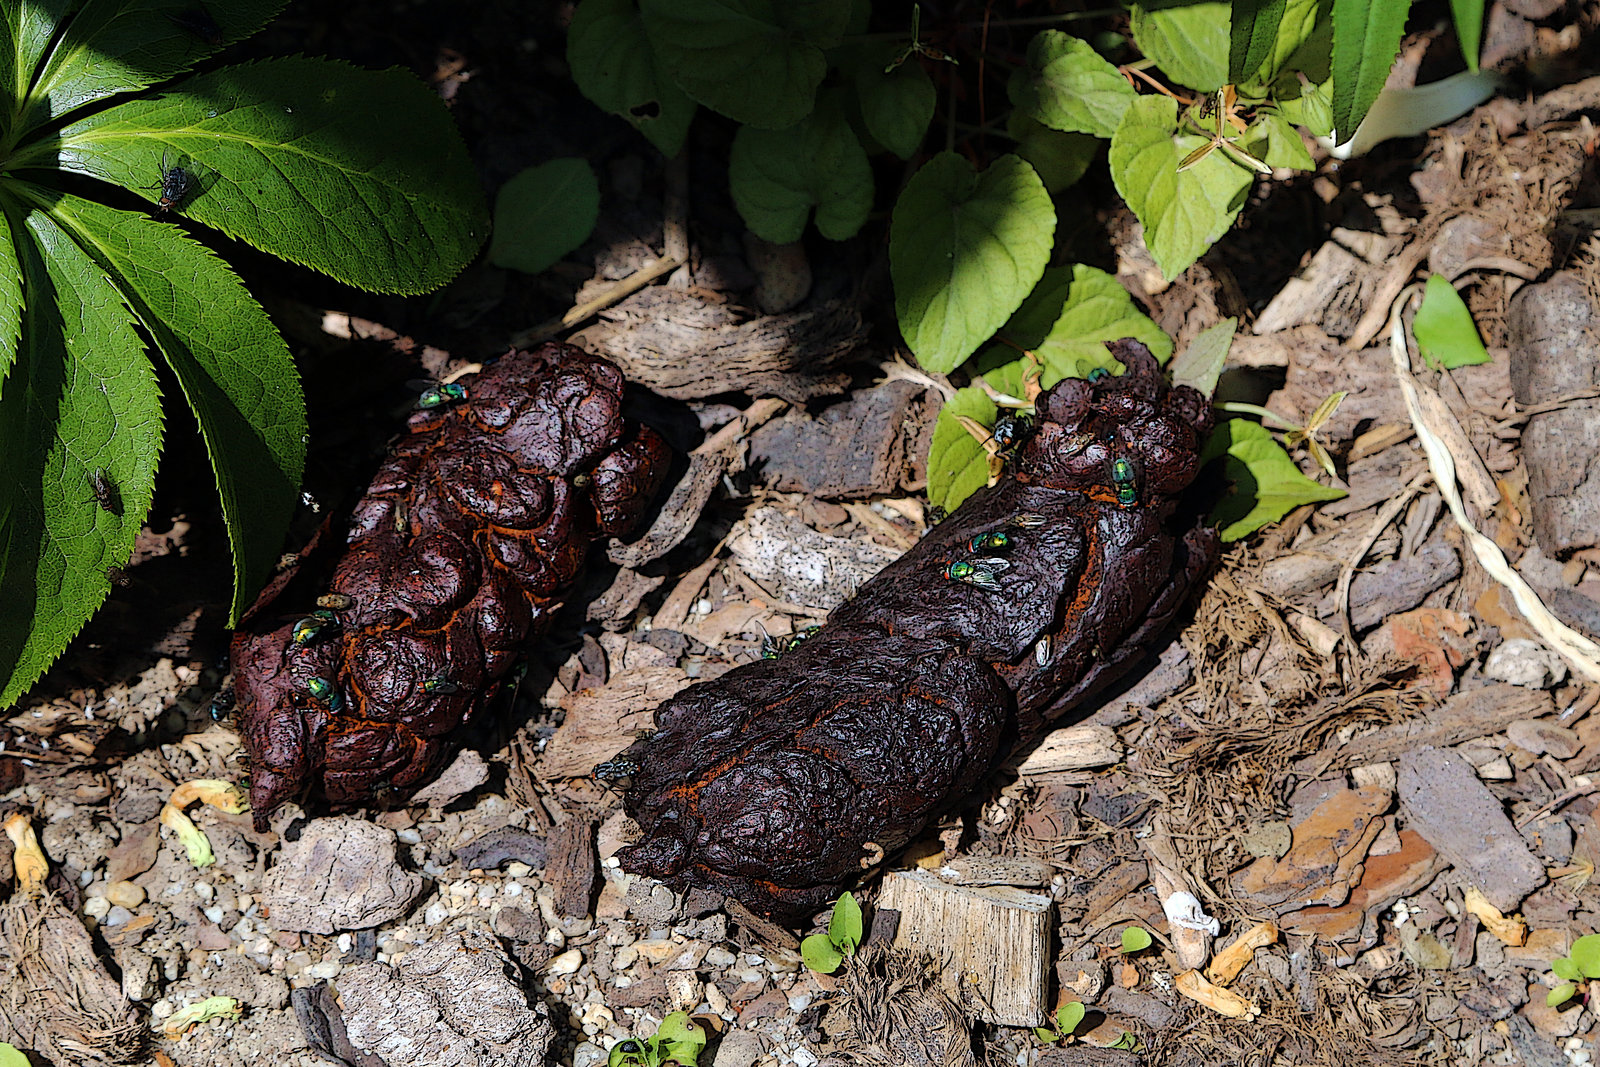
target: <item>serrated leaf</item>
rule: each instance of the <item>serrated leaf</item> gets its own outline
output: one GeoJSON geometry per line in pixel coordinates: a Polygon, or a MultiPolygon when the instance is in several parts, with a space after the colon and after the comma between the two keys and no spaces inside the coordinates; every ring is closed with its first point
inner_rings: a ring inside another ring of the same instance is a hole
{"type": "Polygon", "coordinates": [[[1261,68],[1272,51],[1288,0],[1232,0],[1230,16],[1230,38],[1228,68],[1228,82],[1235,84],[1242,83],[1261,68]]]}
{"type": "Polygon", "coordinates": [[[329,61],[293,57],[222,69],[181,83],[154,97],[113,106],[62,130],[59,143],[46,140],[21,151],[16,166],[56,166],[124,186],[156,202],[164,157],[191,172],[196,188],[181,204],[182,214],[281,258],[310,267],[352,285],[386,293],[422,293],[449,281],[475,255],[489,227],[478,177],[447,111],[421,82],[403,70],[368,71],[329,61]]]}
{"type": "Polygon", "coordinates": [[[839,952],[825,934],[812,934],[803,939],[801,946],[802,961],[810,970],[824,974],[831,974],[843,964],[843,954],[839,952]]]}
{"type": "Polygon", "coordinates": [[[813,114],[790,129],[768,130],[744,125],[735,135],[728,166],[729,190],[743,220],[757,236],[779,245],[798,241],[815,206],[817,230],[832,241],[852,238],[865,222],[872,206],[873,186],[871,169],[865,152],[843,114],[838,91],[823,93],[813,114]]]}
{"type": "Polygon", "coordinates": [[[1383,0],[1333,0],[1331,15],[1333,38],[1331,57],[1332,85],[1332,120],[1339,142],[1349,141],[1381,91],[1397,56],[1410,5],[1383,0]]]}
{"type": "Polygon", "coordinates": [[[1600,934],[1590,934],[1578,938],[1573,942],[1568,956],[1587,978],[1600,978],[1600,934]]]}
{"type": "Polygon", "coordinates": [[[1145,344],[1162,362],[1172,355],[1173,342],[1150,318],[1139,311],[1128,291],[1109,273],[1083,264],[1050,268],[1016,314],[998,332],[1004,343],[986,347],[972,367],[999,391],[1019,397],[1026,366],[1018,352],[1031,350],[1042,366],[1040,385],[1046,390],[1065,377],[1084,378],[1097,367],[1120,373],[1121,365],[1111,357],[1105,342],[1131,337],[1145,344]]]}
{"type": "Polygon", "coordinates": [[[659,63],[690,98],[743,124],[776,129],[794,125],[808,114],[828,65],[822,50],[838,45],[851,11],[850,0],[796,0],[787,4],[766,0],[640,0],[645,26],[659,63]]]}
{"type": "Polygon", "coordinates": [[[173,372],[196,419],[216,478],[222,511],[234,557],[234,583],[229,625],[235,624],[276,562],[297,498],[304,464],[306,428],[304,400],[293,359],[270,319],[226,263],[177,228],[90,201],[40,190],[32,194],[87,252],[134,313],[173,372]]]}
{"type": "Polygon", "coordinates": [[[1228,83],[1230,47],[1230,6],[1227,0],[1203,0],[1197,3],[1160,7],[1133,4],[1131,16],[1131,34],[1136,44],[1146,57],[1153,60],[1166,78],[1201,93],[1210,93],[1228,83]]]}
{"type": "Polygon", "coordinates": [[[1199,333],[1184,351],[1175,357],[1170,368],[1174,385],[1189,385],[1208,398],[1212,395],[1224,366],[1237,326],[1238,319],[1229,317],[1199,333]]]}
{"type": "Polygon", "coordinates": [[[1138,926],[1130,926],[1123,929],[1121,936],[1121,952],[1130,954],[1141,951],[1149,947],[1153,942],[1149,932],[1138,926]]]}
{"type": "Polygon", "coordinates": [[[600,187],[588,161],[577,156],[553,160],[521,171],[502,186],[495,200],[493,237],[487,257],[494,265],[533,274],[541,273],[588,239],[599,217],[600,187]]]}
{"type": "Polygon", "coordinates": [[[1450,0],[1452,18],[1464,59],[1469,72],[1476,74],[1479,70],[1479,53],[1481,45],[1485,0],[1450,0]]]}
{"type": "Polygon", "coordinates": [[[6,474],[0,481],[0,637],[0,708],[13,704],[51,664],[107,596],[110,586],[106,571],[127,561],[150,504],[161,437],[160,391],[126,307],[100,269],[51,219],[8,198],[7,213],[18,241],[25,293],[21,352],[0,389],[0,455],[5,456],[6,474]],[[98,503],[90,478],[103,470],[114,492],[111,511],[98,503]]]}
{"type": "Polygon", "coordinates": [[[837,900],[830,919],[828,930],[828,937],[834,946],[846,954],[852,954],[860,944],[863,932],[862,913],[859,904],[851,893],[846,892],[837,900]]]}
{"type": "Polygon", "coordinates": [[[22,294],[22,274],[9,218],[0,213],[0,268],[0,383],[16,360],[21,341],[22,294]]]}
{"type": "Polygon", "coordinates": [[[79,0],[37,0],[29,3],[0,3],[0,94],[8,103],[0,110],[0,126],[6,135],[6,143],[13,144],[20,133],[18,125],[28,101],[28,93],[38,69],[44,62],[59,25],[79,0]]]}
{"type": "Polygon", "coordinates": [[[1572,982],[1565,982],[1549,990],[1546,996],[1547,1007],[1555,1008],[1569,1000],[1577,993],[1577,986],[1572,982]]]}
{"type": "Polygon", "coordinates": [[[1085,133],[1108,139],[1121,121],[1122,114],[1137,95],[1125,76],[1098,54],[1088,42],[1051,29],[1037,34],[1029,44],[1026,63],[1017,69],[1007,85],[1012,105],[1040,124],[1059,131],[1085,133]]]}
{"type": "Polygon", "coordinates": [[[1226,232],[1241,208],[1254,176],[1252,171],[1232,161],[1222,152],[1213,152],[1180,173],[1178,163],[1208,139],[1194,134],[1175,134],[1178,119],[1176,102],[1161,96],[1143,96],[1131,105],[1111,142],[1109,162],[1116,189],[1143,224],[1145,242],[1165,277],[1173,280],[1226,232]]]}
{"type": "Polygon", "coordinates": [[[919,63],[912,61],[895,64],[885,71],[901,50],[890,42],[855,49],[850,64],[851,77],[863,123],[869,135],[885,148],[903,160],[909,160],[920,148],[935,109],[936,92],[930,78],[919,63]]]}
{"type": "Polygon", "coordinates": [[[1007,133],[1018,141],[1016,153],[1034,168],[1047,190],[1052,196],[1080,180],[1099,152],[1104,141],[1089,134],[1060,132],[1040,124],[1018,109],[1013,109],[1007,119],[1007,133]]]}
{"type": "Polygon", "coordinates": [[[28,92],[29,107],[18,130],[27,131],[99,99],[152,86],[184,72],[227,45],[256,33],[282,9],[285,0],[234,0],[205,7],[193,0],[89,0],[71,19],[28,92]]]}
{"type": "Polygon", "coordinates": [[[1552,972],[1562,979],[1574,982],[1584,978],[1582,970],[1571,958],[1562,957],[1552,961],[1551,966],[1552,972]]]}
{"type": "Polygon", "coordinates": [[[1432,273],[1427,280],[1424,298],[1416,314],[1412,328],[1420,351],[1427,363],[1437,369],[1448,370],[1463,366],[1487,363],[1490,359],[1469,310],[1452,284],[1442,275],[1432,273]]]}
{"type": "Polygon", "coordinates": [[[1332,0],[1284,0],[1276,28],[1261,62],[1235,81],[1241,99],[1270,99],[1281,102],[1299,95],[1301,74],[1312,82],[1327,81],[1332,35],[1330,14],[1332,0]]]}
{"type": "Polygon", "coordinates": [[[970,386],[956,391],[940,410],[930,442],[928,461],[928,496],[931,504],[951,512],[973,493],[987,484],[989,470],[987,454],[980,443],[958,422],[958,416],[965,416],[986,427],[992,427],[998,412],[997,406],[980,387],[970,386]]]}
{"type": "Polygon", "coordinates": [[[1240,141],[1247,151],[1270,166],[1305,171],[1313,170],[1315,165],[1310,154],[1296,129],[1277,110],[1263,109],[1257,115],[1248,132],[1240,141]]]}
{"type": "Polygon", "coordinates": [[[583,0],[573,13],[567,36],[567,60],[578,88],[599,107],[630,122],[669,159],[681,150],[697,106],[659,66],[635,0],[583,0]]]}
{"type": "Polygon", "coordinates": [[[909,180],[894,209],[890,240],[890,263],[900,330],[925,369],[946,374],[962,362],[1011,315],[1039,279],[1049,258],[1056,215],[1042,182],[1029,164],[1015,155],[999,156],[983,174],[975,174],[964,158],[950,151],[934,156],[909,180]]]}
{"type": "Polygon", "coordinates": [[[1226,454],[1224,474],[1232,484],[1229,494],[1214,508],[1210,520],[1220,527],[1223,541],[1236,541],[1277,520],[1302,504],[1339,499],[1347,495],[1344,490],[1319,484],[1304,475],[1266,429],[1258,424],[1241,419],[1224,420],[1213,433],[1202,454],[1202,464],[1226,454]]]}

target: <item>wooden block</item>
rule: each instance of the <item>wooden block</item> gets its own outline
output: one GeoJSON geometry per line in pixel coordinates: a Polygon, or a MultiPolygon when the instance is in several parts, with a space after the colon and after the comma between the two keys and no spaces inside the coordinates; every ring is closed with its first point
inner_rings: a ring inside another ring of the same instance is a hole
{"type": "Polygon", "coordinates": [[[940,965],[944,989],[960,1004],[984,1021],[1005,1026],[1029,1027],[1044,1025],[1047,968],[1050,961],[1051,900],[1046,896],[1002,886],[981,887],[947,884],[928,871],[892,871],[885,876],[877,908],[898,910],[901,916],[894,947],[929,953],[940,965]]]}

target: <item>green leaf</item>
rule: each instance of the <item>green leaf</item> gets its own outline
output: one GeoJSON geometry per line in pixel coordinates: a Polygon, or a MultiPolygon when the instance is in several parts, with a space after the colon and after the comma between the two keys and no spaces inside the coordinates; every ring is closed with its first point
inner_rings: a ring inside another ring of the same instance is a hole
{"type": "Polygon", "coordinates": [[[1436,369],[1447,369],[1490,362],[1490,357],[1485,348],[1469,310],[1452,284],[1443,275],[1431,274],[1427,281],[1424,298],[1413,321],[1413,332],[1424,359],[1436,369]]]}
{"type": "Polygon", "coordinates": [[[1600,934],[1590,934],[1579,938],[1572,944],[1569,956],[1587,978],[1600,978],[1600,934]]]}
{"type": "Polygon", "coordinates": [[[1232,0],[1231,7],[1228,70],[1228,83],[1241,84],[1262,67],[1272,51],[1287,4],[1287,0],[1232,0]]]}
{"type": "Polygon", "coordinates": [[[1228,83],[1231,14],[1229,0],[1203,0],[1197,3],[1158,7],[1142,4],[1132,5],[1131,30],[1134,41],[1147,58],[1152,59],[1168,79],[1201,93],[1210,93],[1228,83]]]}
{"type": "Polygon", "coordinates": [[[1278,109],[1287,121],[1295,125],[1305,127],[1314,137],[1329,137],[1333,129],[1331,78],[1317,83],[1298,86],[1299,94],[1290,98],[1278,97],[1278,109]]]}
{"type": "Polygon", "coordinates": [[[1152,943],[1152,938],[1149,932],[1138,926],[1130,926],[1123,929],[1121,936],[1121,951],[1126,954],[1136,953],[1149,947],[1152,943]]]}
{"type": "Polygon", "coordinates": [[[22,317],[23,346],[0,390],[0,452],[8,469],[0,482],[0,637],[0,708],[13,704],[51,664],[107,596],[110,586],[106,569],[126,563],[150,505],[162,429],[158,386],[126,308],[101,269],[47,216],[16,201],[14,193],[21,183],[10,181],[0,198],[18,250],[26,297],[22,317]],[[111,511],[98,504],[89,478],[102,470],[115,488],[111,511]]]}
{"type": "Polygon", "coordinates": [[[1333,81],[1332,90],[1332,118],[1339,142],[1349,141],[1381,91],[1397,55],[1410,5],[1389,0],[1334,0],[1331,15],[1333,31],[1331,62],[1333,81]]]}
{"type": "Polygon", "coordinates": [[[837,970],[842,964],[844,956],[830,941],[825,934],[812,934],[803,939],[801,946],[802,960],[808,968],[819,973],[830,974],[837,970]]]}
{"type": "Polygon", "coordinates": [[[822,50],[838,45],[851,11],[850,0],[795,0],[786,4],[767,0],[640,0],[645,26],[659,63],[691,99],[746,125],[777,129],[794,125],[809,113],[828,64],[822,50]]]}
{"type": "Polygon", "coordinates": [[[817,230],[833,241],[853,237],[867,219],[873,199],[873,179],[867,156],[843,113],[838,89],[822,94],[814,113],[790,129],[770,130],[744,125],[735,135],[728,166],[729,189],[742,218],[756,235],[777,245],[798,241],[815,206],[817,230]]]}
{"type": "Polygon", "coordinates": [[[1196,134],[1174,135],[1178,124],[1177,103],[1163,96],[1142,96],[1131,105],[1111,141],[1109,163],[1116,188],[1143,225],[1145,242],[1166,278],[1174,279],[1225,233],[1240,210],[1253,179],[1252,171],[1230,160],[1225,152],[1214,151],[1181,173],[1177,169],[1180,160],[1207,140],[1196,134]]]}
{"type": "Polygon", "coordinates": [[[1230,317],[1203,331],[1192,340],[1188,347],[1173,360],[1170,370],[1173,383],[1189,385],[1208,397],[1214,393],[1236,330],[1238,319],[1230,317]]]}
{"type": "Polygon", "coordinates": [[[1120,123],[1124,110],[1138,95],[1125,77],[1085,41],[1051,29],[1037,34],[1029,44],[1026,64],[1017,69],[1007,85],[1012,105],[1037,122],[1060,131],[1088,133],[1108,139],[1120,123]]]}
{"type": "Polygon", "coordinates": [[[1240,96],[1248,100],[1271,99],[1280,102],[1299,96],[1302,74],[1311,82],[1327,81],[1332,37],[1330,12],[1332,0],[1283,0],[1281,14],[1263,60],[1235,82],[1240,96]]]}
{"type": "Polygon", "coordinates": [[[30,1067],[30,1060],[12,1044],[5,1042],[0,1042],[0,1067],[30,1067]]]}
{"type": "Polygon", "coordinates": [[[599,217],[600,188],[587,159],[570,157],[554,160],[521,171],[502,186],[495,201],[493,237],[487,257],[494,265],[537,275],[583,244],[591,233],[599,217]]]}
{"type": "Polygon", "coordinates": [[[1007,133],[1018,141],[1017,154],[1034,168],[1047,190],[1052,196],[1080,180],[1094,160],[1104,141],[1089,134],[1061,132],[1042,125],[1019,109],[1013,109],[1007,119],[1007,133]]]}
{"type": "Polygon", "coordinates": [[[283,259],[316,269],[348,284],[387,293],[423,293],[448,281],[474,256],[487,231],[487,216],[477,174],[444,106],[414,75],[399,70],[367,71],[325,60],[293,58],[229,67],[181,83],[157,96],[111,107],[62,130],[59,143],[45,140],[21,152],[14,165],[53,166],[113,182],[156,201],[164,154],[192,175],[196,188],[180,204],[182,214],[283,259]]]}
{"type": "Polygon", "coordinates": [[[1059,1006],[1055,1016],[1056,1024],[1063,1035],[1071,1035],[1081,1023],[1085,1016],[1085,1006],[1080,1002],[1069,1002],[1059,1006]]]}
{"type": "Polygon", "coordinates": [[[573,13],[567,36],[567,60],[579,90],[599,107],[630,122],[667,157],[674,157],[681,150],[697,106],[661,69],[647,35],[645,24],[635,0],[583,0],[573,13]]]}
{"type": "Polygon", "coordinates": [[[173,371],[199,426],[217,481],[222,511],[234,557],[234,582],[229,625],[235,624],[276,562],[297,498],[304,464],[306,427],[304,401],[292,356],[268,316],[226,264],[178,228],[90,201],[36,190],[31,197],[42,205],[55,196],[48,210],[90,257],[131,309],[173,371]]]}
{"type": "Polygon", "coordinates": [[[1297,130],[1276,110],[1262,109],[1240,142],[1248,152],[1269,165],[1303,171],[1313,170],[1315,165],[1297,130]]]}
{"type": "MultiPolygon", "coordinates": [[[[1041,1042],[1047,1044],[1051,1044],[1059,1040],[1059,1036],[1052,1030],[1042,1027],[1034,1027],[1033,1031],[1037,1039],[1041,1042]]],[[[1,1063],[0,1067],[4,1067],[1,1063]]]]}
{"type": "Polygon", "coordinates": [[[1097,367],[1120,373],[1122,365],[1112,358],[1105,342],[1131,337],[1147,345],[1160,361],[1172,356],[1172,340],[1136,307],[1130,295],[1112,275],[1083,263],[1048,269],[1038,286],[999,333],[1008,344],[993,344],[982,352],[972,368],[1001,392],[1020,397],[1025,366],[1017,351],[1032,350],[1042,365],[1040,386],[1047,389],[1066,377],[1084,378],[1097,367]]]}
{"type": "Polygon", "coordinates": [[[1569,1000],[1577,993],[1577,985],[1569,981],[1556,986],[1547,993],[1546,998],[1547,1007],[1555,1008],[1569,1000]]]}
{"type": "Polygon", "coordinates": [[[828,937],[833,945],[846,955],[852,955],[861,942],[863,928],[861,907],[850,892],[844,892],[836,903],[829,922],[828,937]]]}
{"type": "Polygon", "coordinates": [[[1304,476],[1264,427],[1241,418],[1222,422],[1213,433],[1202,454],[1202,464],[1226,454],[1225,475],[1233,485],[1230,493],[1213,510],[1211,520],[1220,527],[1223,541],[1236,541],[1279,519],[1301,504],[1338,499],[1347,495],[1344,490],[1324,486],[1304,476]]]}
{"type": "Polygon", "coordinates": [[[0,127],[7,145],[13,144],[23,131],[19,127],[21,117],[30,104],[29,93],[39,67],[45,60],[60,25],[79,0],[36,0],[29,3],[0,3],[0,98],[7,102],[0,110],[0,127]]]}
{"type": "Polygon", "coordinates": [[[883,42],[855,50],[850,69],[863,123],[872,138],[901,159],[909,160],[920,148],[935,109],[936,92],[930,78],[918,62],[904,62],[884,70],[901,51],[893,43],[883,42]]]}
{"type": "Polygon", "coordinates": [[[1579,981],[1585,977],[1581,968],[1570,958],[1562,957],[1551,962],[1551,969],[1558,977],[1570,981],[1579,981]]]}
{"type": "Polygon", "coordinates": [[[258,32],[284,5],[284,0],[236,0],[203,6],[193,0],[90,0],[68,21],[61,42],[53,49],[29,91],[29,106],[18,132],[29,130],[96,100],[156,84],[188,70],[223,47],[258,32]]]}
{"type": "Polygon", "coordinates": [[[0,229],[0,383],[4,379],[17,357],[21,342],[21,326],[23,305],[22,272],[16,245],[9,227],[0,229]]]}
{"type": "Polygon", "coordinates": [[[1470,73],[1478,73],[1484,13],[1484,0],[1450,0],[1452,17],[1465,63],[1470,73]]]}
{"type": "Polygon", "coordinates": [[[1000,156],[979,176],[964,158],[950,151],[934,156],[909,180],[894,209],[890,240],[890,267],[896,295],[896,313],[902,333],[924,368],[941,374],[953,370],[1008,318],[1042,275],[1050,252],[1056,217],[1047,192],[1033,168],[1015,155],[1000,156]]]}
{"type": "Polygon", "coordinates": [[[654,1037],[655,1041],[668,1058],[675,1059],[684,1067],[695,1067],[698,1056],[707,1043],[707,1036],[701,1026],[691,1020],[686,1012],[676,1011],[665,1016],[654,1037]]]}
{"type": "Polygon", "coordinates": [[[928,462],[928,495],[931,504],[951,512],[973,493],[988,483],[988,460],[982,444],[957,421],[957,416],[966,416],[984,427],[992,427],[999,409],[980,387],[970,386],[956,391],[940,410],[930,442],[928,462]]]}

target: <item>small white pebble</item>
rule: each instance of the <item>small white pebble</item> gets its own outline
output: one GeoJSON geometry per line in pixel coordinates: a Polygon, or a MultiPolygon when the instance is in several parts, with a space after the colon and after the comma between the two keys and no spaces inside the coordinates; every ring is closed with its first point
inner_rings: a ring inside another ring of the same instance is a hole
{"type": "Polygon", "coordinates": [[[507,864],[505,869],[507,874],[512,878],[523,878],[528,876],[532,872],[532,868],[525,862],[513,860],[507,864]]]}
{"type": "Polygon", "coordinates": [[[98,920],[103,919],[112,907],[112,903],[103,896],[90,896],[83,906],[84,914],[98,920]]]}
{"type": "Polygon", "coordinates": [[[193,887],[196,897],[204,901],[211,901],[215,894],[215,888],[211,883],[204,881],[198,881],[193,887]]]}
{"type": "Polygon", "coordinates": [[[791,1010],[797,1014],[805,1011],[811,1004],[811,996],[806,993],[799,993],[788,997],[788,1004],[791,1010]]]}
{"type": "Polygon", "coordinates": [[[220,924],[224,917],[224,913],[223,909],[215,905],[202,909],[202,914],[210,921],[215,924],[220,924]]]}
{"type": "Polygon", "coordinates": [[[491,884],[485,884],[479,887],[477,894],[477,903],[479,907],[488,907],[492,902],[495,895],[495,887],[491,884]]]}
{"type": "Polygon", "coordinates": [[[427,925],[434,926],[442,923],[449,917],[449,909],[443,901],[434,901],[425,911],[424,920],[427,925]]]}
{"type": "Polygon", "coordinates": [[[524,888],[520,882],[512,881],[505,886],[504,892],[507,897],[517,897],[523,894],[524,888]]]}
{"type": "Polygon", "coordinates": [[[548,929],[544,939],[545,943],[559,948],[564,947],[566,940],[565,936],[561,930],[557,927],[552,926],[548,929]]]}
{"type": "Polygon", "coordinates": [[[132,914],[127,908],[117,905],[110,908],[103,921],[103,925],[109,927],[117,926],[127,923],[133,918],[132,914]]]}
{"type": "Polygon", "coordinates": [[[171,1002],[163,998],[154,1002],[151,1006],[151,1014],[154,1019],[159,1020],[163,1020],[169,1017],[175,1012],[176,1008],[171,1002]]]}
{"type": "Polygon", "coordinates": [[[1563,1050],[1567,1052],[1574,1052],[1582,1049],[1583,1045],[1582,1039],[1575,1036],[1567,1038],[1563,1043],[1563,1050]]]}
{"type": "Polygon", "coordinates": [[[616,869],[620,868],[620,858],[614,855],[603,859],[603,866],[612,869],[616,869]]]}
{"type": "Polygon", "coordinates": [[[409,845],[421,844],[421,833],[414,827],[412,828],[405,828],[397,831],[396,837],[402,843],[409,845]]]}
{"type": "Polygon", "coordinates": [[[705,954],[704,961],[707,966],[718,968],[726,968],[736,962],[737,958],[736,954],[720,946],[712,946],[705,954]]]}
{"type": "Polygon", "coordinates": [[[797,1067],[815,1067],[818,1062],[818,1057],[809,1049],[802,1046],[794,1050],[792,1055],[793,1061],[797,1067]]]}
{"type": "Polygon", "coordinates": [[[336,945],[341,953],[347,953],[351,950],[353,943],[353,939],[349,933],[341,933],[336,940],[336,945]]]}
{"type": "Polygon", "coordinates": [[[312,979],[323,980],[335,978],[342,970],[342,964],[335,960],[328,960],[313,965],[306,970],[306,974],[312,979]]]}
{"type": "Polygon", "coordinates": [[[626,970],[634,964],[638,957],[638,950],[632,944],[618,949],[613,958],[612,967],[614,971],[626,970]]]}
{"type": "Polygon", "coordinates": [[[547,965],[547,973],[558,975],[572,974],[576,972],[583,962],[583,955],[580,949],[571,949],[552,958],[547,965]]]}
{"type": "Polygon", "coordinates": [[[708,599],[702,598],[697,600],[694,606],[694,613],[700,615],[709,615],[712,609],[712,605],[708,599]]]}

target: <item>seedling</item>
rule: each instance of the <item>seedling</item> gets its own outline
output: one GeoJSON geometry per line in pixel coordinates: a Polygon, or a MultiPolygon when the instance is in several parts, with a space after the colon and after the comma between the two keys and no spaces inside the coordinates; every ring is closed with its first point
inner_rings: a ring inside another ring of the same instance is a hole
{"type": "Polygon", "coordinates": [[[808,968],[819,973],[831,974],[841,966],[845,957],[854,955],[861,942],[863,926],[861,910],[853,895],[846,891],[836,902],[826,933],[811,934],[801,942],[801,957],[808,968]]]}
{"type": "Polygon", "coordinates": [[[1120,951],[1127,956],[1144,950],[1150,947],[1152,943],[1152,938],[1149,932],[1138,926],[1129,926],[1122,931],[1120,951]]]}
{"type": "Polygon", "coordinates": [[[1551,969],[1555,975],[1564,980],[1549,991],[1546,998],[1548,1006],[1555,1007],[1564,1003],[1581,993],[1585,1004],[1589,1003],[1594,981],[1600,978],[1600,934],[1590,934],[1579,938],[1572,944],[1569,956],[1552,960],[1551,969]]]}
{"type": "Polygon", "coordinates": [[[1074,1040],[1074,1032],[1084,1019],[1086,1007],[1080,1002],[1068,1002],[1060,1005],[1050,1019],[1051,1027],[1035,1027],[1034,1032],[1039,1041],[1046,1044],[1068,1043],[1074,1040]]]}
{"type": "Polygon", "coordinates": [[[678,1011],[665,1016],[654,1035],[647,1038],[628,1038],[619,1042],[610,1050],[606,1067],[696,1067],[697,1059],[707,1040],[704,1030],[690,1019],[686,1012],[678,1011]]]}

